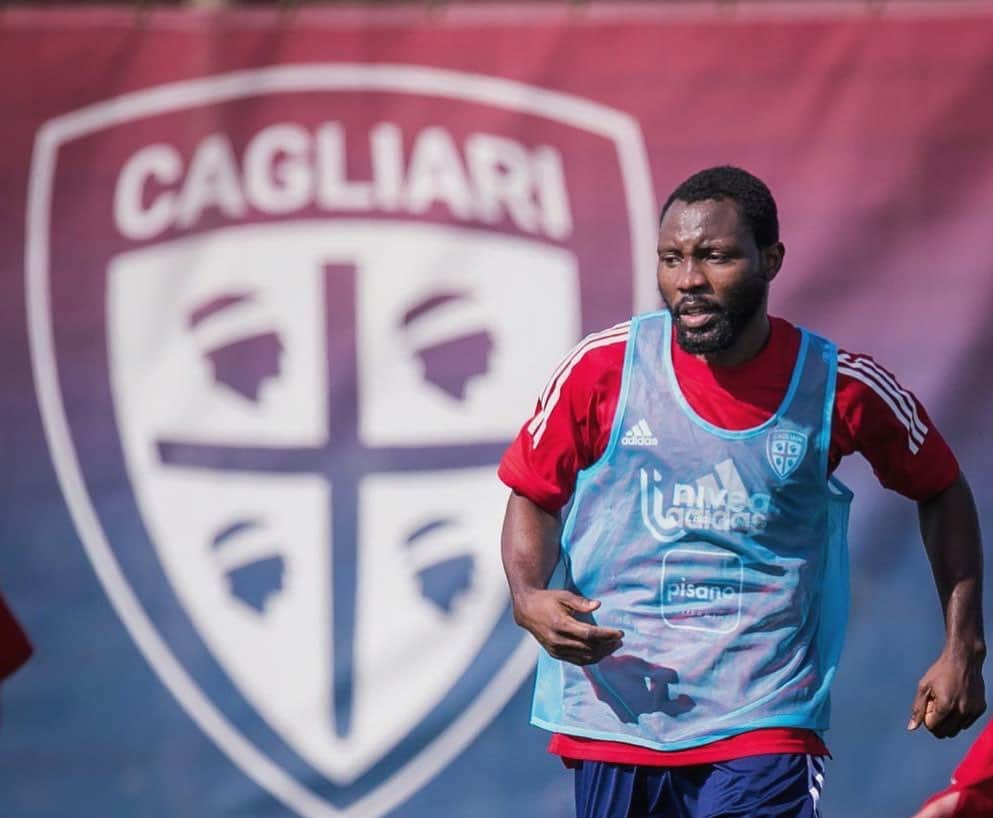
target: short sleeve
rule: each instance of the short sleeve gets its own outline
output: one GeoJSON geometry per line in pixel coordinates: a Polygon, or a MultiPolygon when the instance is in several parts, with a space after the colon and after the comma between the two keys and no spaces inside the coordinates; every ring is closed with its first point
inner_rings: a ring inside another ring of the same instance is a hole
{"type": "Polygon", "coordinates": [[[498,471],[499,478],[513,490],[554,514],[567,504],[573,493],[577,474],[598,459],[605,449],[617,404],[629,323],[625,322],[602,332],[587,336],[561,361],[539,397],[534,414],[524,425],[503,456],[498,471]]]}
{"type": "Polygon", "coordinates": [[[832,466],[844,455],[857,451],[865,457],[882,485],[916,501],[928,500],[947,488],[957,477],[959,468],[956,458],[917,397],[898,382],[895,376],[868,356],[839,351],[835,409],[832,433],[832,466]]]}

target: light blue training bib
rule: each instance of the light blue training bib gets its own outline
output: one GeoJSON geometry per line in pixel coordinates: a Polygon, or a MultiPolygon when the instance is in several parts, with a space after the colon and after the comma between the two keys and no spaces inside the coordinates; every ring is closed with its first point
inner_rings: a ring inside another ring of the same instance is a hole
{"type": "Polygon", "coordinates": [[[627,346],[620,397],[607,448],[599,461],[580,473],[562,536],[562,556],[552,584],[602,602],[589,621],[626,632],[622,648],[595,665],[580,667],[540,654],[531,723],[552,731],[667,750],[688,748],[761,727],[799,727],[820,731],[829,727],[829,689],[841,651],[848,611],[847,523],[851,492],[826,472],[836,377],[836,346],[804,330],[790,386],[780,408],[765,424],[743,431],[722,430],[698,416],[683,397],[671,364],[671,319],[667,311],[635,317],[627,346]]]}

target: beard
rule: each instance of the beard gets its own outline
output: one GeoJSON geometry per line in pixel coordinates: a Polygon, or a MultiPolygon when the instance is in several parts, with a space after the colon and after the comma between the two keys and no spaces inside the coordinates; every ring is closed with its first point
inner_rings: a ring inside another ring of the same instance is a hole
{"type": "Polygon", "coordinates": [[[680,300],[677,307],[671,304],[659,290],[663,300],[671,313],[676,330],[677,343],[685,352],[695,355],[717,353],[730,348],[739,337],[743,329],[752,319],[765,301],[769,283],[754,278],[729,293],[723,305],[711,297],[702,295],[689,295],[680,300]],[[712,318],[703,327],[688,327],[680,319],[681,315],[706,310],[712,318]]]}

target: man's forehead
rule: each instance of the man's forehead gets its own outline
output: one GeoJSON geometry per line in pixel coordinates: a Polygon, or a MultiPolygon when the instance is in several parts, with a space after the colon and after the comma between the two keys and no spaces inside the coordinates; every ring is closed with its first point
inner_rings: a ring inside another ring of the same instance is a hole
{"type": "Polygon", "coordinates": [[[670,206],[660,223],[659,234],[660,241],[677,239],[682,240],[727,237],[741,238],[748,232],[741,213],[736,203],[730,199],[710,199],[692,202],[687,202],[677,199],[670,206]]]}

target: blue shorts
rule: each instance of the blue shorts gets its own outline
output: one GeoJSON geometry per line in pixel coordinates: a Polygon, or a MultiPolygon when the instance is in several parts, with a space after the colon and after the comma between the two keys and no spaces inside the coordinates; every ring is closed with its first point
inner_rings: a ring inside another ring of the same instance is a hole
{"type": "Polygon", "coordinates": [[[819,801],[824,779],[824,758],[803,754],[767,754],[708,764],[666,767],[637,766],[583,760],[575,770],[576,813],[578,818],[820,818],[819,801]]]}

